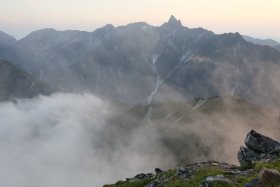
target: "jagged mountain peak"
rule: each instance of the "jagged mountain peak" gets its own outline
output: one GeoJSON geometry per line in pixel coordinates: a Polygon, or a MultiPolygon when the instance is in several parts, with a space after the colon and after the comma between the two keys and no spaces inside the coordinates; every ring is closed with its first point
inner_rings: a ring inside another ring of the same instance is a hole
{"type": "Polygon", "coordinates": [[[176,17],[172,15],[171,15],[169,19],[168,24],[169,25],[173,27],[182,27],[181,21],[178,19],[176,19],[176,17]]]}

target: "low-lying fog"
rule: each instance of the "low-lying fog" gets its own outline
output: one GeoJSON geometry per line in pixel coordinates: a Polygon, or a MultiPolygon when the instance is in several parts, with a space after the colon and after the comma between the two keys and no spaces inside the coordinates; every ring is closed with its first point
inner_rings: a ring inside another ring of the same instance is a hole
{"type": "MultiPolygon", "coordinates": [[[[75,187],[79,186],[86,187],[100,186],[133,176],[142,172],[152,172],[155,167],[167,168],[176,166],[178,159],[173,148],[178,150],[178,145],[185,140],[189,147],[181,147],[182,152],[177,154],[185,154],[190,161],[214,159],[236,163],[236,154],[243,141],[245,135],[251,127],[244,127],[240,117],[228,116],[224,119],[224,127],[216,126],[212,119],[216,116],[207,116],[210,118],[198,119],[199,122],[194,121],[190,124],[176,125],[162,122],[162,126],[150,122],[136,127],[128,133],[124,132],[126,127],[122,126],[124,130],[113,127],[109,119],[118,111],[109,103],[89,94],[76,95],[59,93],[48,97],[42,96],[29,100],[19,100],[15,102],[0,103],[0,186],[9,187],[75,187]],[[199,138],[199,144],[205,144],[205,150],[200,150],[195,138],[199,138]],[[174,138],[174,146],[169,143],[173,141],[166,141],[165,137],[174,138]]],[[[273,126],[267,127],[258,126],[256,130],[262,130],[272,136],[277,134],[273,131],[273,126]]],[[[277,124],[274,120],[271,124],[277,124]]]]}

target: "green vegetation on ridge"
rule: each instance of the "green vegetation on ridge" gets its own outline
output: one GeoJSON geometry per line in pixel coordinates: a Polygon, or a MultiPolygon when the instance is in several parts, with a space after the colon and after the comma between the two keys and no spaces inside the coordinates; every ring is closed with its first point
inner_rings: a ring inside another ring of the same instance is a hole
{"type": "MultiPolygon", "coordinates": [[[[103,187],[144,187],[149,183],[153,181],[160,180],[164,179],[164,182],[159,186],[170,187],[198,187],[201,183],[204,180],[208,177],[219,176],[217,175],[223,176],[233,182],[231,183],[225,183],[218,181],[211,184],[211,186],[218,187],[243,187],[247,183],[258,177],[258,173],[264,168],[276,169],[276,170],[280,171],[280,158],[271,162],[257,162],[248,167],[244,169],[244,167],[239,167],[236,171],[240,172],[240,174],[233,174],[233,172],[225,171],[227,170],[220,166],[203,166],[197,171],[192,174],[189,178],[187,176],[186,178],[176,175],[176,170],[169,170],[160,174],[154,176],[149,179],[136,181],[120,181],[115,184],[110,185],[106,185],[103,187]]],[[[272,183],[271,186],[275,186],[272,183]]]]}

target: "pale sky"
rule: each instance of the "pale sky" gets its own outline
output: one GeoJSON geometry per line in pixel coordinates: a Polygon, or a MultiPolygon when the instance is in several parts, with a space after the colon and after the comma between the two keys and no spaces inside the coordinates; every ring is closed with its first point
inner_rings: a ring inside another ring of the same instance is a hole
{"type": "Polygon", "coordinates": [[[183,0],[89,0],[0,0],[0,30],[8,33],[19,39],[34,30],[45,28],[54,28],[58,30],[74,29],[81,30],[92,31],[99,27],[103,26],[110,23],[116,26],[123,25],[133,22],[144,21],[152,25],[160,25],[168,20],[171,14],[181,20],[184,25],[191,28],[198,27],[203,27],[216,33],[233,32],[239,32],[245,35],[249,35],[261,38],[272,38],[280,41],[280,0],[183,0]]]}

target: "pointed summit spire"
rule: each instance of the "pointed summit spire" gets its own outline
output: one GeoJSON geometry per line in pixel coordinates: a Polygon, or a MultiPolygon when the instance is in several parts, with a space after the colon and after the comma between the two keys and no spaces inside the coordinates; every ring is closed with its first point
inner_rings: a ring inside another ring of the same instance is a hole
{"type": "Polygon", "coordinates": [[[180,20],[179,19],[177,20],[172,14],[168,22],[168,24],[172,26],[172,27],[176,27],[180,26],[181,28],[182,25],[180,20]]]}
{"type": "Polygon", "coordinates": [[[177,22],[177,20],[174,15],[171,15],[168,22],[170,23],[175,22],[177,22]]]}

